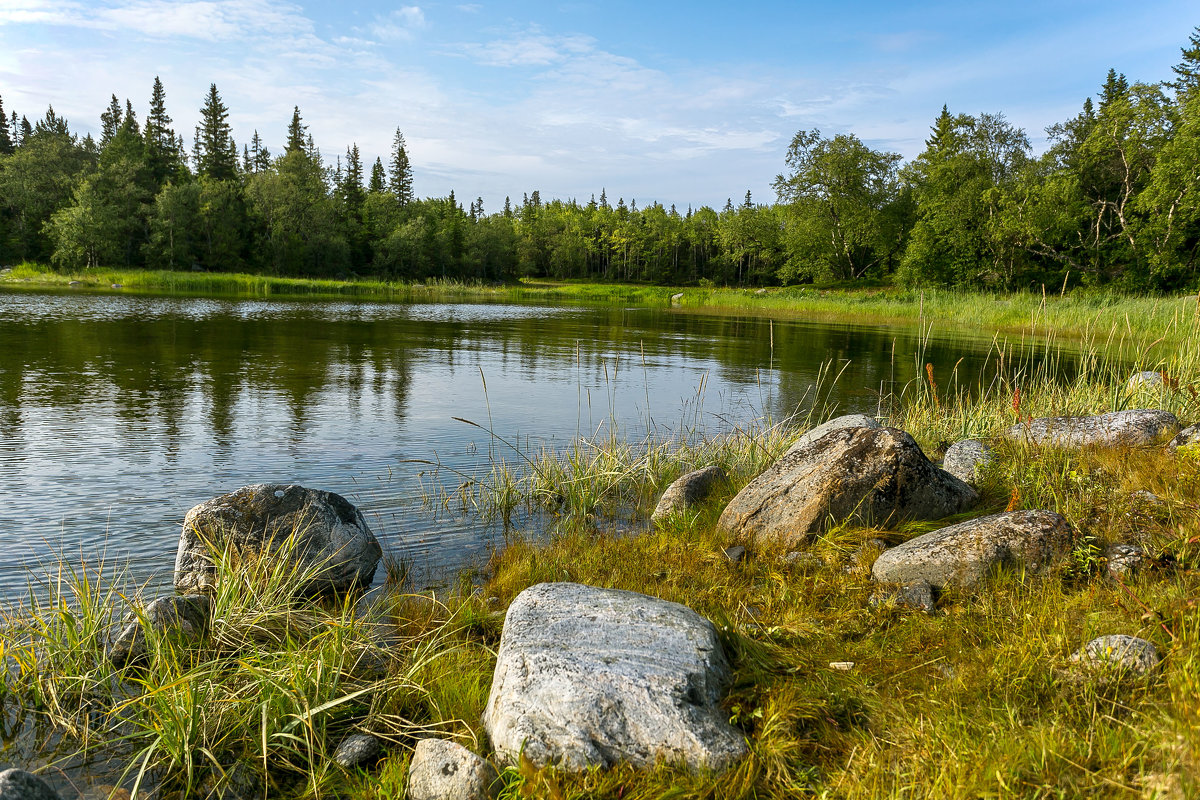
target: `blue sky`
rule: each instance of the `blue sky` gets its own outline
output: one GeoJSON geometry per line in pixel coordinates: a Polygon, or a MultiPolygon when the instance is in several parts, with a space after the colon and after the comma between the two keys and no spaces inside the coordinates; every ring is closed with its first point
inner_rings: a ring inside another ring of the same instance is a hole
{"type": "Polygon", "coordinates": [[[1046,126],[1072,116],[1113,66],[1133,80],[1166,80],[1200,17],[1195,0],[951,2],[589,2],[286,2],[282,0],[0,0],[0,92],[5,108],[36,118],[50,102],[80,132],[94,131],[111,94],[130,99],[144,116],[154,76],[161,75],[176,128],[190,140],[208,84],[215,82],[228,107],[236,140],[246,143],[256,129],[277,152],[295,104],[329,161],[356,141],[367,163],[387,154],[396,126],[406,134],[418,195],[483,197],[488,211],[535,188],[548,197],[588,197],[606,187],[610,199],[717,206],[750,190],[760,202],[774,199],[770,187],[793,133],[801,129],[854,133],[873,147],[915,156],[943,102],[955,113],[1003,112],[1041,148],[1046,126]]]}

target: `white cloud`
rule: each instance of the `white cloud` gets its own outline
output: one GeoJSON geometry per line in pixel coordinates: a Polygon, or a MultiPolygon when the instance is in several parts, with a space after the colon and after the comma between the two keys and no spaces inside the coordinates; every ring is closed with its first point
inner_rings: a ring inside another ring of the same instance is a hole
{"type": "Polygon", "coordinates": [[[384,40],[412,40],[415,31],[425,28],[427,23],[424,13],[419,6],[407,6],[395,10],[390,14],[375,21],[370,27],[370,33],[384,40]]]}
{"type": "Polygon", "coordinates": [[[462,51],[481,65],[501,67],[524,67],[547,66],[560,63],[574,55],[590,53],[594,50],[594,40],[585,36],[551,36],[543,34],[535,29],[521,34],[484,43],[471,43],[460,46],[462,51]]]}

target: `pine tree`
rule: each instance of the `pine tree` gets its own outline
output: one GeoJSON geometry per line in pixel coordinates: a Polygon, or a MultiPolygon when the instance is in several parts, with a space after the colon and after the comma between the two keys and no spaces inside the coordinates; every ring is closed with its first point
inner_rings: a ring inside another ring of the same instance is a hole
{"type": "Polygon", "coordinates": [[[149,110],[143,132],[148,164],[157,185],[161,186],[169,180],[178,176],[182,167],[182,154],[174,131],[171,127],[172,118],[165,111],[165,90],[160,78],[155,76],[149,110]]]}
{"type": "Polygon", "coordinates": [[[1177,101],[1181,106],[1200,92],[1200,26],[1197,26],[1189,38],[1190,47],[1181,48],[1182,58],[1180,63],[1172,67],[1172,71],[1177,75],[1177,79],[1166,84],[1175,89],[1177,101]]]}
{"type": "Polygon", "coordinates": [[[482,217],[484,214],[484,208],[483,201],[481,196],[477,196],[476,200],[474,204],[476,217],[482,217]]]}
{"type": "Polygon", "coordinates": [[[11,154],[15,148],[9,128],[9,122],[3,111],[2,97],[0,97],[0,155],[4,155],[11,154]]]}
{"type": "Polygon", "coordinates": [[[285,154],[290,154],[294,152],[304,152],[307,150],[306,143],[306,136],[307,126],[303,125],[298,106],[295,106],[292,119],[289,125],[288,130],[287,142],[285,148],[285,154]]]}
{"type": "Polygon", "coordinates": [[[944,104],[941,112],[931,127],[931,136],[925,142],[928,149],[935,151],[949,144],[955,135],[956,122],[954,117],[948,113],[948,106],[944,104]]]}
{"type": "Polygon", "coordinates": [[[9,129],[14,148],[20,146],[22,132],[19,119],[15,110],[11,112],[9,123],[9,129]]]}
{"type": "Polygon", "coordinates": [[[33,134],[33,128],[26,116],[22,115],[20,123],[20,143],[23,145],[27,143],[33,134]]]}
{"type": "Polygon", "coordinates": [[[373,194],[383,194],[386,190],[386,173],[381,160],[378,156],[372,168],[369,184],[369,192],[373,194]]]}
{"type": "Polygon", "coordinates": [[[100,115],[101,127],[100,148],[104,148],[121,127],[123,119],[123,113],[117,96],[113,93],[108,108],[100,115]]]}
{"type": "Polygon", "coordinates": [[[140,136],[141,133],[137,118],[132,106],[131,101],[127,98],[126,103],[123,126],[127,127],[135,135],[140,136]]]}
{"type": "Polygon", "coordinates": [[[512,211],[511,200],[509,196],[506,195],[503,210],[503,216],[506,218],[511,218],[513,214],[512,211]]]}
{"type": "Polygon", "coordinates": [[[231,129],[227,122],[228,110],[220,98],[216,85],[212,83],[201,111],[201,122],[196,131],[196,142],[195,155],[197,173],[218,180],[227,180],[236,176],[238,155],[231,136],[231,129]]]}
{"type": "Polygon", "coordinates": [[[748,209],[753,207],[752,197],[751,190],[747,189],[743,205],[743,207],[748,209]]]}
{"type": "Polygon", "coordinates": [[[348,208],[355,212],[360,210],[365,199],[362,180],[363,172],[359,148],[356,143],[347,149],[345,170],[340,185],[342,197],[348,208]]]}
{"type": "Polygon", "coordinates": [[[609,208],[609,204],[607,199],[606,192],[605,188],[602,187],[602,191],[600,196],[599,203],[600,207],[605,209],[609,208]]]}
{"type": "Polygon", "coordinates": [[[242,172],[247,175],[255,173],[254,166],[251,157],[249,148],[247,145],[243,145],[242,162],[242,172]]]}
{"type": "Polygon", "coordinates": [[[406,150],[406,141],[401,131],[398,127],[395,132],[390,170],[390,189],[400,204],[405,205],[413,201],[413,182],[411,166],[406,150]]]}

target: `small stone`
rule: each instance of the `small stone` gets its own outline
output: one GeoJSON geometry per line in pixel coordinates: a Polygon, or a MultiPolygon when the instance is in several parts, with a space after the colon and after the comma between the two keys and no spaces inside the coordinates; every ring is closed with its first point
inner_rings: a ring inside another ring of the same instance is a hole
{"type": "Polygon", "coordinates": [[[849,661],[837,661],[829,663],[829,668],[840,671],[851,671],[855,665],[855,662],[849,661]]]}
{"type": "Polygon", "coordinates": [[[994,451],[990,446],[980,440],[964,440],[955,443],[948,448],[943,459],[942,469],[973,487],[977,485],[977,481],[980,474],[994,459],[994,451]]]}
{"type": "Polygon", "coordinates": [[[1104,671],[1131,672],[1137,674],[1148,674],[1158,666],[1160,659],[1156,648],[1150,641],[1127,635],[1118,634],[1098,637],[1087,644],[1084,648],[1072,655],[1071,661],[1092,671],[1104,671]]]}
{"type": "Polygon", "coordinates": [[[918,581],[913,583],[904,585],[880,587],[869,599],[869,604],[873,607],[878,607],[893,601],[897,607],[907,608],[923,612],[928,614],[933,612],[935,601],[933,588],[928,582],[918,581]]]}
{"type": "Polygon", "coordinates": [[[1108,575],[1115,580],[1119,580],[1131,577],[1141,569],[1145,562],[1145,550],[1138,545],[1117,543],[1109,546],[1105,552],[1106,567],[1108,575]]]}
{"type": "Polygon", "coordinates": [[[370,767],[380,760],[386,753],[386,749],[382,740],[372,734],[361,733],[348,735],[338,746],[332,759],[339,765],[347,769],[370,767]]]}
{"type": "Polygon", "coordinates": [[[651,521],[658,521],[666,518],[672,514],[689,511],[709,497],[715,489],[727,481],[726,473],[718,466],[710,466],[685,474],[673,482],[663,493],[651,517],[651,521]]]}
{"type": "MultiPolygon", "coordinates": [[[[171,595],[158,598],[146,606],[142,613],[151,629],[163,633],[170,631],[176,633],[180,639],[189,641],[199,639],[208,629],[212,602],[210,596],[193,594],[189,595],[171,595]]],[[[127,620],[125,627],[108,648],[108,658],[114,667],[120,668],[143,660],[147,655],[145,633],[141,620],[134,616],[127,620]]]]}
{"type": "Polygon", "coordinates": [[[448,740],[428,738],[418,742],[409,767],[407,794],[409,800],[489,800],[496,797],[500,788],[497,773],[490,764],[463,746],[448,740]]]}
{"type": "Polygon", "coordinates": [[[1128,391],[1134,391],[1140,388],[1153,389],[1161,388],[1165,382],[1162,373],[1157,371],[1142,371],[1134,373],[1128,380],[1126,387],[1128,391]]]}
{"type": "Polygon", "coordinates": [[[723,552],[728,561],[734,564],[738,564],[742,562],[746,555],[746,548],[740,545],[736,545],[725,549],[723,552]]]}
{"type": "Polygon", "coordinates": [[[0,800],[61,800],[60,795],[39,777],[29,772],[14,767],[0,772],[0,800]]]}
{"type": "Polygon", "coordinates": [[[1179,448],[1192,446],[1200,444],[1200,425],[1191,425],[1180,431],[1168,444],[1169,450],[1174,450],[1179,448]]]}
{"type": "Polygon", "coordinates": [[[817,570],[824,567],[824,562],[819,556],[807,551],[793,550],[785,554],[784,558],[784,562],[793,568],[805,571],[810,571],[817,570]]]}

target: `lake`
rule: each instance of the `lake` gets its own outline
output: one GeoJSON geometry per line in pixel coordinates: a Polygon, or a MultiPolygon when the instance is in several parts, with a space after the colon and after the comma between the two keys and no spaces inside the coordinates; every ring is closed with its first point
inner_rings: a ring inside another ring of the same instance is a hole
{"type": "Polygon", "coordinates": [[[490,455],[515,456],[499,438],[523,450],[565,446],[577,436],[711,435],[766,417],[776,420],[829,403],[840,412],[877,413],[883,395],[904,387],[928,361],[941,381],[955,369],[964,385],[991,380],[991,339],[978,333],[874,327],[688,312],[677,308],[228,300],[97,294],[0,292],[0,537],[0,599],[13,600],[25,592],[29,579],[57,560],[128,565],[130,577],[152,589],[169,585],[181,520],[192,505],[252,482],[298,483],[343,494],[362,509],[387,554],[408,561],[419,586],[443,583],[464,566],[480,564],[503,536],[502,524],[427,503],[436,481],[486,471],[490,455]],[[443,464],[439,477],[422,460],[443,464]]]}

